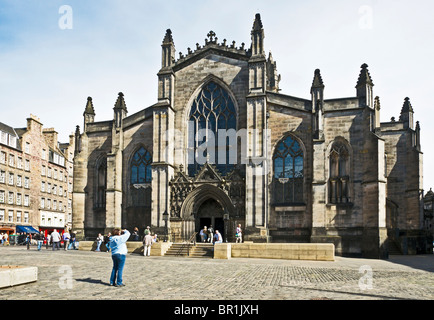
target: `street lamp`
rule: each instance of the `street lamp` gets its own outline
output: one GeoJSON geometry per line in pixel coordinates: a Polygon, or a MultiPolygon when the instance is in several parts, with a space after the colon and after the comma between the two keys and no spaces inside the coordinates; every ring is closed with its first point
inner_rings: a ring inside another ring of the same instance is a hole
{"type": "Polygon", "coordinates": [[[162,216],[163,216],[163,220],[165,223],[165,230],[166,240],[165,240],[167,243],[168,239],[168,227],[169,213],[168,215],[167,210],[165,210],[162,216]]]}

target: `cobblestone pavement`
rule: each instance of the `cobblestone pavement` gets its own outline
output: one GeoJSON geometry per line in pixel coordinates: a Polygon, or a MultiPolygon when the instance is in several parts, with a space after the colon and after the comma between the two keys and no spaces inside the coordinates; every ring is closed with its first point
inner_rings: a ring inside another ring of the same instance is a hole
{"type": "Polygon", "coordinates": [[[151,299],[162,300],[313,300],[331,299],[336,300],[385,300],[403,299],[430,300],[434,299],[434,255],[406,256],[391,256],[389,260],[358,259],[337,257],[335,262],[275,260],[267,259],[243,259],[217,260],[205,258],[157,257],[145,257],[134,254],[128,254],[124,271],[124,288],[109,287],[109,278],[112,266],[110,253],[79,251],[55,251],[43,249],[39,252],[34,247],[27,251],[25,247],[0,247],[0,265],[38,266],[38,282],[0,289],[0,300],[49,300],[53,299],[94,300],[147,300],[151,299]]]}

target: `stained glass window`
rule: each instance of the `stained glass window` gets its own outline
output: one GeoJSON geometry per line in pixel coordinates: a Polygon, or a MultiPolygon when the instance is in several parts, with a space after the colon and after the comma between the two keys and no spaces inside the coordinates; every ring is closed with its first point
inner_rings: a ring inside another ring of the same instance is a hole
{"type": "Polygon", "coordinates": [[[142,146],[134,155],[132,160],[131,167],[131,184],[137,184],[150,183],[152,179],[152,167],[151,169],[152,158],[151,154],[142,146]]]}
{"type": "Polygon", "coordinates": [[[288,136],[277,145],[273,159],[274,173],[273,177],[274,193],[274,204],[292,204],[303,203],[303,184],[304,174],[303,170],[304,166],[303,150],[298,142],[290,136],[288,136]]]}
{"type": "Polygon", "coordinates": [[[228,137],[221,139],[225,143],[219,143],[219,134],[226,134],[231,129],[236,130],[236,113],[234,103],[226,90],[225,90],[215,82],[211,81],[203,88],[193,102],[189,116],[189,163],[188,167],[189,175],[193,176],[200,170],[200,166],[206,163],[215,164],[219,172],[224,175],[231,171],[236,161],[236,141],[228,137]]]}

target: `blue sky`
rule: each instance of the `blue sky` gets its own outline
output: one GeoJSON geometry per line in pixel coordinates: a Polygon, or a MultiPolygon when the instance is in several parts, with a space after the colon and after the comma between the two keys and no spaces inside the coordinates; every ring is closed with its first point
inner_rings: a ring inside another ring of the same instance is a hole
{"type": "Polygon", "coordinates": [[[188,47],[194,49],[197,43],[203,45],[208,31],[213,30],[219,39],[235,40],[238,46],[243,42],[250,47],[250,32],[255,14],[260,12],[265,32],[265,46],[267,53],[271,50],[282,78],[280,86],[284,94],[308,98],[315,68],[319,68],[325,83],[325,99],[355,96],[355,87],[361,64],[367,63],[375,85],[374,94],[381,97],[381,122],[389,121],[392,116],[398,118],[405,97],[410,97],[415,113],[415,120],[420,121],[422,132],[421,142],[424,155],[424,186],[426,190],[434,186],[434,154],[432,139],[434,134],[432,93],[434,68],[434,23],[431,16],[434,9],[434,0],[409,1],[395,0],[341,0],[273,1],[237,0],[203,1],[99,0],[86,1],[82,0],[0,0],[0,121],[15,127],[24,127],[31,112],[40,118],[45,127],[54,127],[59,133],[60,140],[65,143],[77,124],[82,126],[82,116],[88,95],[92,96],[96,113],[96,121],[111,120],[118,91],[124,92],[129,115],[157,102],[157,73],[161,64],[161,43],[167,28],[172,30],[177,53],[186,53],[188,47]],[[65,17],[58,9],[67,4],[72,10],[72,29],[61,29],[58,22],[65,17]]]}

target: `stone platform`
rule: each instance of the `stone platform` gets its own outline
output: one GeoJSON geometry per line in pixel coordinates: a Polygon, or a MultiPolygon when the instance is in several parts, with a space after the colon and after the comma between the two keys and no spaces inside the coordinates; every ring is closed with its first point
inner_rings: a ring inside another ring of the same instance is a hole
{"type": "Polygon", "coordinates": [[[0,266],[0,288],[10,287],[23,284],[37,281],[38,277],[38,267],[10,266],[0,266]]]}

